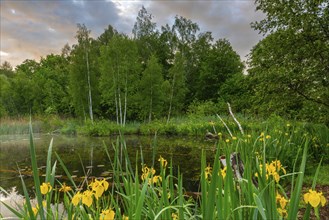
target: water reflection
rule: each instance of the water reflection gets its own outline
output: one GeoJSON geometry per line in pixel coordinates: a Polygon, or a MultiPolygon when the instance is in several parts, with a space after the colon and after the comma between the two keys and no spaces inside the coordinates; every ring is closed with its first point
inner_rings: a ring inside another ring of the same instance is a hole
{"type": "MultiPolygon", "coordinates": [[[[35,135],[34,140],[36,148],[36,156],[40,174],[44,176],[48,148],[51,138],[54,138],[53,147],[53,151],[58,153],[58,154],[77,181],[81,181],[81,177],[85,176],[85,172],[89,171],[92,176],[105,176],[110,177],[112,173],[110,163],[104,149],[104,143],[109,151],[111,157],[114,157],[113,145],[117,142],[117,137],[104,137],[100,138],[82,137],[39,135],[35,135]]],[[[172,158],[174,171],[177,174],[178,167],[183,175],[185,189],[193,191],[197,190],[198,181],[200,173],[200,159],[202,149],[207,149],[209,159],[211,160],[216,143],[204,141],[202,138],[191,138],[157,137],[156,142],[156,148],[152,148],[154,141],[154,137],[148,136],[126,136],[125,139],[128,152],[133,168],[136,162],[136,152],[142,150],[144,162],[150,167],[152,164],[152,155],[154,150],[156,153],[155,169],[159,169],[159,164],[157,160],[160,155],[169,162],[172,158]]],[[[31,166],[28,135],[21,136],[0,136],[0,158],[1,162],[0,167],[0,186],[11,193],[11,197],[14,194],[18,196],[23,194],[19,172],[20,170],[30,195],[34,195],[34,184],[31,175],[31,166]]],[[[56,176],[62,182],[68,181],[63,170],[57,164],[56,176]]],[[[56,160],[54,153],[52,161],[56,160]]],[[[141,159],[136,164],[141,165],[141,159]]],[[[7,197],[2,193],[1,198],[7,197]]]]}

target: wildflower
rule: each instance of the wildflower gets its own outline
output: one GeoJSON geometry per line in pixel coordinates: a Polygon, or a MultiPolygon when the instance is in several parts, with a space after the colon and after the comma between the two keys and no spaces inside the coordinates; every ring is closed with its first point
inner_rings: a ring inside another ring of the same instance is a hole
{"type": "Polygon", "coordinates": [[[246,136],[249,138],[251,138],[251,135],[249,134],[246,136]]]}
{"type": "Polygon", "coordinates": [[[44,195],[51,191],[52,187],[50,183],[49,182],[47,183],[42,183],[42,185],[40,187],[41,193],[44,195]]]}
{"type": "Polygon", "coordinates": [[[278,192],[276,196],[276,201],[280,206],[280,208],[285,209],[286,205],[287,205],[288,201],[285,197],[281,196],[278,192]]]}
{"type": "Polygon", "coordinates": [[[209,175],[210,177],[212,172],[212,167],[208,164],[208,165],[205,169],[205,177],[207,180],[209,175]]]}
{"type": "Polygon", "coordinates": [[[285,125],[288,127],[292,126],[288,123],[285,125]]]}
{"type": "Polygon", "coordinates": [[[272,137],[270,135],[266,135],[266,139],[270,139],[272,137]]]}
{"type": "Polygon", "coordinates": [[[264,141],[264,138],[259,138],[259,141],[262,142],[264,141]]]}
{"type": "MultiPolygon", "coordinates": [[[[98,219],[103,220],[114,220],[115,212],[111,209],[106,209],[108,210],[103,210],[101,214],[100,213],[100,218],[98,219]]],[[[124,217],[123,219],[125,219],[124,217]]]]}
{"type": "Polygon", "coordinates": [[[122,220],[129,220],[129,217],[124,215],[123,213],[122,220]]]}
{"type": "Polygon", "coordinates": [[[226,139],[225,142],[228,143],[231,141],[228,139],[226,139]]]}
{"type": "Polygon", "coordinates": [[[308,202],[312,207],[316,208],[317,207],[321,204],[322,208],[326,203],[326,200],[324,196],[323,197],[322,192],[317,192],[311,189],[310,188],[309,192],[304,194],[304,200],[307,204],[308,202]]]}
{"type": "Polygon", "coordinates": [[[93,201],[92,197],[93,193],[92,191],[88,190],[87,190],[83,192],[82,197],[82,203],[89,207],[90,207],[93,201]]]}
{"type": "Polygon", "coordinates": [[[166,167],[168,163],[166,159],[164,159],[161,155],[159,159],[160,160],[158,160],[163,168],[167,168],[166,167]]]}
{"type": "Polygon", "coordinates": [[[226,166],[222,169],[221,170],[221,174],[223,178],[223,180],[226,176],[227,166],[226,166]]]}
{"type": "Polygon", "coordinates": [[[260,137],[264,137],[264,132],[261,132],[260,137]]]}
{"type": "Polygon", "coordinates": [[[222,135],[222,133],[220,131],[217,135],[221,137],[222,135]]]}
{"type": "Polygon", "coordinates": [[[237,140],[237,137],[233,136],[232,139],[233,140],[237,140]]]}
{"type": "Polygon", "coordinates": [[[171,216],[173,220],[177,220],[178,219],[178,215],[176,213],[172,213],[171,216]]]}
{"type": "Polygon", "coordinates": [[[143,165],[141,179],[144,180],[150,175],[154,175],[156,171],[152,168],[153,167],[149,168],[145,165],[143,165]]]}
{"type": "Polygon", "coordinates": [[[69,186],[66,186],[65,181],[62,186],[59,190],[60,192],[64,192],[65,193],[72,190],[73,189],[69,186]]]}
{"type": "Polygon", "coordinates": [[[38,211],[39,211],[38,206],[36,207],[32,207],[32,210],[35,216],[37,215],[38,211]]]}
{"type": "Polygon", "coordinates": [[[102,195],[108,188],[109,184],[105,179],[104,177],[103,180],[99,181],[100,180],[96,180],[90,184],[90,185],[92,189],[92,190],[95,194],[96,199],[97,199],[102,196],[102,195]]]}
{"type": "Polygon", "coordinates": [[[288,216],[287,210],[286,209],[278,208],[277,209],[277,210],[280,215],[281,216],[285,218],[288,216]]]}
{"type": "Polygon", "coordinates": [[[155,184],[162,181],[162,177],[158,175],[155,176],[154,175],[152,179],[149,179],[149,182],[148,182],[150,186],[152,183],[155,184]]]}
{"type": "Polygon", "coordinates": [[[72,200],[72,204],[75,206],[77,206],[80,201],[81,201],[82,195],[80,192],[78,192],[73,196],[72,200]]]}

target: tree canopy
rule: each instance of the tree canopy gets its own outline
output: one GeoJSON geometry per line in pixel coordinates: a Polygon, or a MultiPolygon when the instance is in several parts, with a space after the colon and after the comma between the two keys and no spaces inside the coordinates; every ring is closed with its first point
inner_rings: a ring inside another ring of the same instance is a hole
{"type": "Polygon", "coordinates": [[[33,114],[56,114],[75,117],[83,119],[103,118],[114,120],[123,127],[128,120],[150,121],[156,119],[165,119],[169,121],[171,117],[183,115],[192,109],[196,109],[200,106],[210,106],[213,110],[208,112],[226,111],[226,102],[230,102],[235,111],[246,114],[265,117],[273,113],[283,117],[329,123],[329,11],[328,2],[323,0],[316,1],[292,0],[283,1],[277,0],[255,0],[256,7],[267,16],[262,20],[256,21],[250,26],[265,36],[253,47],[248,58],[248,74],[243,74],[245,66],[227,38],[214,39],[211,32],[201,32],[198,24],[177,14],[172,25],[166,24],[159,28],[153,20],[153,16],[143,6],[138,13],[131,37],[123,33],[119,33],[112,25],[108,25],[102,34],[96,38],[91,37],[91,31],[83,24],[77,25],[76,43],[72,45],[64,44],[61,55],[50,54],[39,61],[27,60],[13,69],[9,62],[3,62],[0,67],[1,98],[0,103],[0,117],[33,114]]]}

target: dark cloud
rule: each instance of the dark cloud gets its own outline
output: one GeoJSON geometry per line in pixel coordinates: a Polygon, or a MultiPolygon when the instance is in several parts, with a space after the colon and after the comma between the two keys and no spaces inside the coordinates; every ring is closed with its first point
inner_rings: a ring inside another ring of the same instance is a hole
{"type": "Polygon", "coordinates": [[[24,59],[38,59],[42,56],[52,53],[60,53],[61,48],[67,43],[72,44],[76,42],[74,38],[77,29],[76,27],[77,23],[84,23],[92,32],[93,37],[99,36],[110,23],[115,28],[120,32],[130,34],[139,10],[143,4],[148,11],[154,15],[154,21],[157,22],[159,28],[167,23],[172,25],[175,15],[180,15],[190,19],[199,24],[201,31],[211,31],[215,39],[222,38],[226,38],[231,42],[233,47],[242,57],[246,55],[254,44],[262,37],[250,28],[250,22],[258,20],[263,16],[259,13],[255,13],[255,7],[252,1],[140,1],[104,1],[96,0],[84,1],[76,0],[20,1],[0,0],[1,8],[1,62],[7,60],[14,65],[20,64],[24,59]]]}

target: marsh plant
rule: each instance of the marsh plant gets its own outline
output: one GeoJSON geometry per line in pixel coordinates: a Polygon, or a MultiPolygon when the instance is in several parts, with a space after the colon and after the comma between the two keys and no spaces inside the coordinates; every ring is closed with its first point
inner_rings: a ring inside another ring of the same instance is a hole
{"type": "Polygon", "coordinates": [[[104,144],[104,150],[111,164],[109,168],[112,172],[112,176],[107,178],[97,178],[86,175],[85,179],[79,183],[75,182],[62,160],[55,152],[57,161],[51,162],[53,141],[51,141],[48,151],[46,173],[45,177],[41,177],[37,165],[31,125],[30,126],[30,142],[31,158],[34,182],[35,202],[31,199],[22,177],[22,185],[24,190],[25,202],[23,206],[13,207],[3,203],[17,218],[24,219],[155,219],[296,219],[300,208],[300,199],[304,201],[302,206],[306,208],[303,219],[309,219],[312,207],[315,211],[315,215],[319,220],[319,209],[327,203],[323,193],[315,190],[316,180],[320,167],[321,161],[316,171],[312,188],[302,196],[302,187],[309,143],[306,138],[300,147],[293,164],[292,172],[287,172],[287,167],[277,158],[267,159],[266,154],[266,149],[270,144],[271,136],[267,134],[255,135],[246,134],[242,137],[232,137],[218,142],[217,148],[213,161],[207,161],[205,151],[202,152],[201,161],[200,186],[198,192],[187,192],[183,186],[183,176],[180,170],[174,171],[171,161],[153,152],[153,163],[149,164],[144,164],[142,149],[136,153],[136,164],[131,164],[124,139],[121,135],[113,145],[115,155],[110,155],[108,149],[104,144]],[[56,177],[57,162],[62,167],[68,179],[67,183],[59,181],[56,177]],[[259,142],[263,148],[256,147],[259,142]]]}

